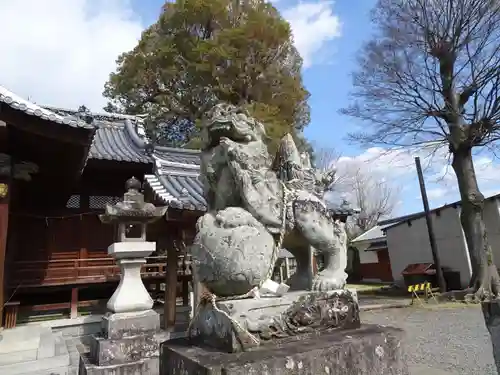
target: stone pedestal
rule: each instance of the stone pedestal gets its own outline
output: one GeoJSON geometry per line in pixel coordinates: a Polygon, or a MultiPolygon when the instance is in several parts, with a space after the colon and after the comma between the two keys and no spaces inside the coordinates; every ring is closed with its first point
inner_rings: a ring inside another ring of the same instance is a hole
{"type": "Polygon", "coordinates": [[[149,375],[158,374],[159,364],[159,345],[157,335],[160,331],[160,319],[158,314],[152,310],[147,311],[109,314],[104,317],[102,323],[102,330],[100,334],[91,336],[90,352],[80,357],[80,375],[96,375],[113,374],[130,375],[134,374],[149,375]]]}
{"type": "Polygon", "coordinates": [[[206,349],[191,345],[187,339],[172,340],[162,343],[160,358],[160,375],[240,375],[257,374],[280,375],[318,375],[322,374],[335,375],[409,375],[404,357],[402,342],[402,331],[394,328],[369,325],[365,325],[360,328],[350,330],[318,331],[273,341],[247,352],[241,353],[228,353],[206,349]]]}
{"type": "Polygon", "coordinates": [[[121,269],[121,276],[119,285],[107,304],[107,308],[111,311],[103,318],[101,334],[91,336],[90,353],[80,356],[80,375],[96,375],[113,374],[130,375],[134,374],[154,375],[158,374],[159,364],[159,344],[156,336],[160,330],[160,319],[158,314],[151,309],[154,303],[143,283],[140,274],[141,266],[146,262],[145,257],[151,254],[155,249],[155,243],[140,241],[116,242],[108,248],[108,253],[116,259],[121,269]]]}
{"type": "Polygon", "coordinates": [[[108,249],[108,254],[112,256],[116,259],[121,271],[120,282],[116,290],[108,302],[107,305],[108,310],[117,313],[144,311],[151,309],[154,303],[142,281],[140,273],[142,265],[146,263],[145,257],[149,256],[157,248],[154,242],[129,241],[131,242],[118,242],[111,245],[108,249]]]}
{"type": "Polygon", "coordinates": [[[191,342],[196,345],[208,346],[221,351],[230,352],[248,351],[278,337],[292,336],[309,332],[314,332],[329,329],[351,329],[360,327],[359,310],[356,291],[338,290],[327,292],[311,292],[305,291],[289,292],[280,297],[274,296],[268,297],[221,301],[216,302],[216,309],[209,303],[201,305],[194,318],[191,327],[191,342]]]}

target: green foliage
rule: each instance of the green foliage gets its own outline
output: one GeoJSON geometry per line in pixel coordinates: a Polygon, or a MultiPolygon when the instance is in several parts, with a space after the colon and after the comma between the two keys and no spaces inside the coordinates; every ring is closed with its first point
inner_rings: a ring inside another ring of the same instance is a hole
{"type": "Polygon", "coordinates": [[[298,135],[309,122],[308,92],[303,85],[301,74],[302,59],[293,45],[290,26],[270,3],[260,0],[179,0],[166,3],[158,21],[144,31],[138,45],[133,50],[118,57],[118,70],[111,74],[103,94],[112,101],[108,107],[132,114],[145,113],[150,114],[149,131],[161,143],[177,146],[197,147],[197,124],[208,109],[219,101],[245,106],[251,114],[264,123],[271,138],[271,149],[276,144],[276,140],[288,132],[298,135]]]}

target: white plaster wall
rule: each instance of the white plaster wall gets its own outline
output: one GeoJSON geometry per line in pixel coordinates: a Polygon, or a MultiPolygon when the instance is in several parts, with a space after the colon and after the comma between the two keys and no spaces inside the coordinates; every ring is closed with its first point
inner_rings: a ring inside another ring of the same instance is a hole
{"type": "MultiPolygon", "coordinates": [[[[386,229],[388,248],[394,280],[401,283],[403,280],[401,273],[408,264],[415,263],[433,262],[425,217],[424,216],[411,221],[411,226],[408,226],[407,222],[402,223],[392,228],[386,229]]],[[[459,209],[448,207],[440,211],[440,215],[432,214],[433,225],[436,239],[436,243],[442,266],[449,267],[460,272],[462,285],[464,288],[468,284],[471,274],[469,257],[459,217],[459,209]]]]}
{"type": "Polygon", "coordinates": [[[484,211],[484,219],[486,228],[488,235],[488,239],[493,252],[493,256],[496,266],[500,268],[500,201],[496,199],[492,199],[485,202],[484,211]]]}
{"type": "Polygon", "coordinates": [[[378,256],[376,251],[359,251],[360,263],[363,264],[378,263],[378,256]]]}
{"type": "Polygon", "coordinates": [[[376,251],[366,251],[369,247],[371,245],[372,241],[368,240],[364,241],[360,241],[353,244],[352,245],[358,250],[360,263],[363,264],[378,263],[378,256],[376,251]]]}

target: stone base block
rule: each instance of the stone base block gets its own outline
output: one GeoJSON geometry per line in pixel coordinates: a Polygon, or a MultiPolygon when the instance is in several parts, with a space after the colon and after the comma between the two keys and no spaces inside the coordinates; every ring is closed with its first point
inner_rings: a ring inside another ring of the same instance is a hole
{"type": "Polygon", "coordinates": [[[210,302],[202,305],[196,315],[191,328],[192,344],[212,347],[218,350],[230,352],[246,351],[259,346],[270,340],[290,336],[327,329],[351,329],[360,327],[359,310],[356,294],[348,290],[339,290],[327,292],[310,292],[304,291],[290,292],[280,297],[263,297],[259,299],[247,299],[220,301],[216,303],[218,309],[214,309],[210,302]]]}
{"type": "Polygon", "coordinates": [[[156,312],[150,310],[142,312],[106,314],[102,321],[102,330],[100,334],[95,335],[90,338],[90,353],[80,353],[79,373],[93,375],[115,374],[126,375],[158,374],[159,368],[159,347],[158,336],[160,332],[160,317],[156,312]]]}
{"type": "Polygon", "coordinates": [[[81,375],[150,375],[159,375],[159,358],[157,357],[148,358],[137,361],[124,364],[103,366],[99,366],[92,364],[90,358],[84,355],[80,356],[79,370],[78,374],[81,375]]]}
{"type": "Polygon", "coordinates": [[[322,374],[335,375],[410,375],[404,359],[402,340],[403,332],[398,329],[373,325],[364,325],[360,328],[349,330],[318,331],[277,340],[244,353],[227,353],[191,346],[187,339],[170,340],[161,344],[160,359],[160,375],[240,375],[257,374],[280,375],[318,375],[322,374]]]}
{"type": "Polygon", "coordinates": [[[157,332],[160,328],[160,318],[159,314],[152,310],[149,310],[141,312],[119,313],[108,313],[103,317],[102,326],[102,333],[104,338],[109,339],[120,339],[126,337],[152,333],[157,332]]]}
{"type": "Polygon", "coordinates": [[[128,363],[152,357],[158,357],[159,353],[159,344],[156,338],[153,334],[144,334],[136,336],[126,337],[119,339],[108,339],[92,336],[90,343],[90,356],[93,363],[99,366],[104,366],[128,363]]]}

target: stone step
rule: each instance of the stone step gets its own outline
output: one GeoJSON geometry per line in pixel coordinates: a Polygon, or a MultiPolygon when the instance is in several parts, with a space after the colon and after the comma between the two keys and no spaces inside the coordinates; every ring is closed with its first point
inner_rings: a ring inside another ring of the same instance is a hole
{"type": "Polygon", "coordinates": [[[41,335],[47,332],[51,332],[50,328],[38,326],[29,327],[27,326],[21,326],[10,329],[6,329],[0,332],[0,354],[5,354],[20,351],[24,351],[33,349],[38,350],[41,335]]]}
{"type": "MultiPolygon", "coordinates": [[[[40,327],[16,327],[16,328],[5,330],[0,333],[0,366],[5,365],[28,361],[33,361],[37,359],[39,349],[42,337],[46,338],[52,335],[50,328],[40,327]]],[[[44,345],[47,345],[46,340],[44,345]]],[[[52,343],[52,349],[54,346],[52,343]]]]}
{"type": "MultiPolygon", "coordinates": [[[[0,374],[5,375],[68,375],[68,369],[70,362],[70,358],[63,336],[55,336],[53,342],[54,346],[53,349],[54,355],[50,357],[40,358],[33,360],[26,360],[22,362],[6,364],[0,365],[0,374]]],[[[40,343],[45,340],[49,340],[45,338],[41,338],[40,343]]]]}
{"type": "Polygon", "coordinates": [[[4,365],[28,361],[33,361],[37,359],[37,349],[30,349],[26,350],[20,350],[8,353],[0,353],[0,369],[4,365]]]}
{"type": "MultiPolygon", "coordinates": [[[[80,337],[100,333],[102,328],[101,324],[103,316],[101,315],[91,315],[87,316],[81,316],[74,319],[59,319],[57,320],[44,322],[43,325],[50,328],[55,332],[62,332],[63,335],[67,337],[80,337]]],[[[177,306],[176,319],[176,324],[186,324],[189,320],[189,315],[190,307],[186,306],[177,306]]],[[[159,312],[162,319],[162,309],[155,309],[155,311],[159,312]]],[[[28,325],[32,327],[35,325],[28,325]]]]}
{"type": "Polygon", "coordinates": [[[159,357],[152,357],[134,362],[119,365],[97,366],[90,363],[88,356],[84,354],[80,358],[79,375],[108,375],[112,374],[129,375],[159,374],[159,357]]]}
{"type": "Polygon", "coordinates": [[[55,356],[56,338],[54,334],[51,330],[47,330],[40,335],[40,339],[38,348],[37,353],[37,359],[49,358],[55,356]]]}

